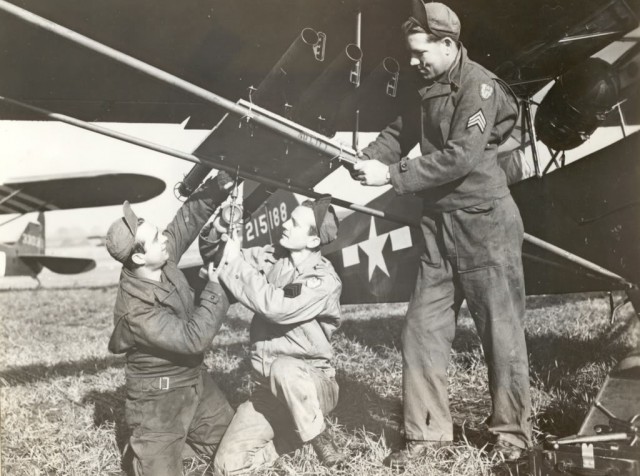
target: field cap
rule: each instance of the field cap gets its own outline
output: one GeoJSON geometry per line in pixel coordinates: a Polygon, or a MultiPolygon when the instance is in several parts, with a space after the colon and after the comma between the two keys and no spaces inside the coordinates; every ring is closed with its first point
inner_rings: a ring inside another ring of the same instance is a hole
{"type": "Polygon", "coordinates": [[[128,259],[135,244],[135,237],[138,225],[138,218],[133,211],[128,201],[125,201],[123,205],[123,216],[112,223],[107,233],[106,240],[106,247],[110,255],[119,262],[123,263],[128,259]]]}
{"type": "Polygon", "coordinates": [[[430,2],[425,4],[422,0],[412,0],[412,14],[411,18],[427,32],[432,34],[440,38],[449,37],[457,41],[459,40],[461,25],[458,16],[447,6],[442,3],[436,2],[430,2]]]}
{"type": "Polygon", "coordinates": [[[325,195],[310,204],[313,211],[317,230],[321,245],[325,245],[335,240],[337,236],[339,221],[331,204],[331,195],[325,195]]]}

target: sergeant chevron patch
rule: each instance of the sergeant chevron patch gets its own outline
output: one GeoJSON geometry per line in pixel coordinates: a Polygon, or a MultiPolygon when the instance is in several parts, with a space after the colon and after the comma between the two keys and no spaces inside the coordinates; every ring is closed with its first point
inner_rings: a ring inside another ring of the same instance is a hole
{"type": "Polygon", "coordinates": [[[467,123],[467,130],[477,125],[481,132],[484,132],[486,125],[486,120],[482,111],[482,108],[470,117],[467,123]]]}

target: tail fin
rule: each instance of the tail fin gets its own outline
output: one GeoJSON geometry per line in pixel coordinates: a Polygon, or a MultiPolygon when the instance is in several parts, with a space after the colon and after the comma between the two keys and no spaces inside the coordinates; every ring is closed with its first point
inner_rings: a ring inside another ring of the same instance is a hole
{"type": "Polygon", "coordinates": [[[30,222],[27,226],[17,242],[17,247],[19,252],[33,254],[44,254],[45,250],[45,224],[44,213],[40,212],[38,216],[38,223],[30,222]]]}
{"type": "Polygon", "coordinates": [[[281,190],[263,195],[264,187],[253,182],[245,181],[244,188],[243,206],[246,214],[250,215],[245,221],[243,243],[244,247],[260,246],[277,243],[280,237],[283,223],[288,219],[292,211],[298,206],[299,202],[293,193],[285,190],[281,190]]]}

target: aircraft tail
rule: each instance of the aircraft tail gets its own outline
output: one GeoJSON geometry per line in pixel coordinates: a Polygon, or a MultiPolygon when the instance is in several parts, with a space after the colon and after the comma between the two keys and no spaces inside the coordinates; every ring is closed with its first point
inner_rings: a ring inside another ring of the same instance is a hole
{"type": "Polygon", "coordinates": [[[16,244],[19,253],[38,254],[44,254],[45,250],[45,222],[44,213],[40,212],[38,216],[38,221],[29,223],[18,240],[16,244]]]}

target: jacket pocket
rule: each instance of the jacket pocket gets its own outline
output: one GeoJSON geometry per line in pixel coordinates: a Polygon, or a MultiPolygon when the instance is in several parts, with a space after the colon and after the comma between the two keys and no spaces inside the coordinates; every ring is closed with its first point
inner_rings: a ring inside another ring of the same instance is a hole
{"type": "Polygon", "coordinates": [[[459,272],[473,271],[473,270],[504,265],[506,261],[506,253],[505,244],[506,238],[503,199],[496,199],[452,212],[452,223],[457,256],[457,263],[459,272]]]}

